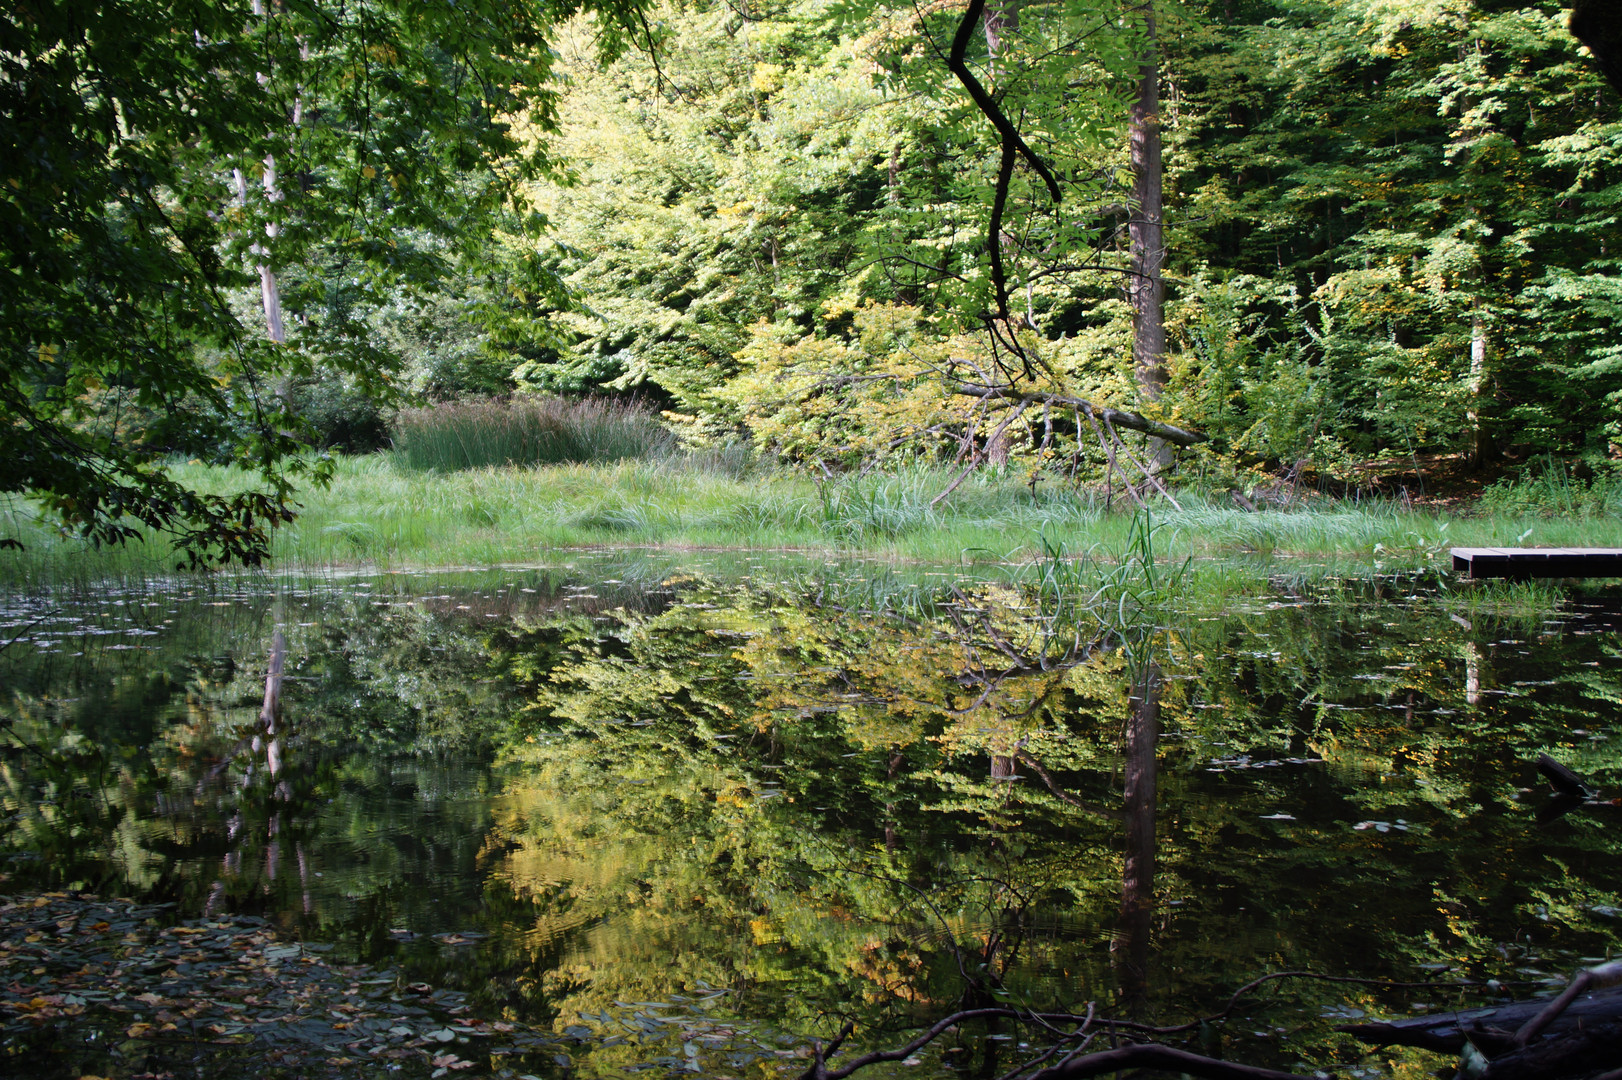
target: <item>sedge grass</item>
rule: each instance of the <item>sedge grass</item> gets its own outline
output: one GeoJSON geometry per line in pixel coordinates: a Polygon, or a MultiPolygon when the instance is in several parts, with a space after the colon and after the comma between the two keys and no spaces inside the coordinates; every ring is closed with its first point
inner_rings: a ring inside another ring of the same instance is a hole
{"type": "Polygon", "coordinates": [[[525,466],[663,458],[675,451],[675,439],[652,412],[634,403],[592,399],[569,401],[553,398],[491,399],[448,403],[400,412],[391,428],[396,449],[412,468],[445,472],[508,465],[525,466]]]}
{"type": "MultiPolygon", "coordinates": [[[[448,473],[418,471],[393,453],[341,459],[329,488],[301,492],[301,515],[273,538],[273,569],[303,573],[350,566],[393,568],[495,565],[536,561],[548,550],[577,547],[683,547],[859,553],[882,558],[939,563],[1012,563],[1042,557],[1046,545],[1080,554],[1126,550],[1131,541],[1134,515],[1084,491],[1031,489],[1018,477],[987,469],[936,502],[953,477],[947,470],[917,466],[882,474],[820,481],[803,475],[720,467],[674,455],[604,463],[467,469],[448,473]]],[[[1569,519],[1499,514],[1452,518],[1386,503],[1334,504],[1322,508],[1250,512],[1206,502],[1191,494],[1180,496],[1181,508],[1156,506],[1157,546],[1166,559],[1304,556],[1390,564],[1436,564],[1448,545],[1622,546],[1622,518],[1608,515],[1569,519]]],[[[93,549],[33,521],[25,504],[0,507],[0,530],[25,542],[24,552],[0,551],[0,579],[12,584],[172,573],[175,557],[161,538],[120,548],[93,549]]],[[[250,484],[250,475],[222,468],[177,464],[175,478],[204,491],[227,492],[250,484]]]]}

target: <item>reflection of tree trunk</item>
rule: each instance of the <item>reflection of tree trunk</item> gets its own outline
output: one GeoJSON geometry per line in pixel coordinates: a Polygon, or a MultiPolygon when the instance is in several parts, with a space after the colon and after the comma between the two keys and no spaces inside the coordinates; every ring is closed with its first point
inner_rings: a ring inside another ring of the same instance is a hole
{"type": "Polygon", "coordinates": [[[1473,641],[1466,644],[1465,652],[1466,670],[1466,681],[1465,690],[1467,705],[1478,705],[1481,700],[1481,674],[1480,669],[1481,653],[1478,645],[1473,641]]]}
{"type": "Polygon", "coordinates": [[[1112,947],[1112,958],[1126,1003],[1141,1003],[1146,996],[1150,933],[1154,906],[1155,830],[1159,702],[1162,680],[1158,664],[1150,663],[1134,691],[1126,735],[1126,755],[1124,797],[1127,818],[1126,847],[1118,928],[1112,947]]]}

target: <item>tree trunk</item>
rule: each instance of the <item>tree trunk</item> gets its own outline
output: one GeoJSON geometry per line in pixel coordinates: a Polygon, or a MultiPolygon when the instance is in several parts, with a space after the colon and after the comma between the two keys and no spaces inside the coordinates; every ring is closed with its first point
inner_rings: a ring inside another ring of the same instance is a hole
{"type": "Polygon", "coordinates": [[[1481,303],[1477,299],[1471,322],[1470,373],[1468,418],[1471,442],[1468,461],[1472,467],[1479,468],[1492,457],[1492,445],[1481,415],[1482,405],[1485,399],[1488,380],[1487,364],[1489,343],[1485,320],[1481,310],[1481,303]]]}
{"type": "MultiPolygon", "coordinates": [[[[262,306],[266,320],[267,334],[270,340],[279,344],[285,342],[285,330],[277,277],[271,262],[271,251],[268,244],[255,243],[250,250],[262,260],[257,266],[261,282],[262,306]]],[[[268,154],[264,159],[263,188],[267,202],[279,202],[282,194],[277,184],[275,157],[268,154]]],[[[233,169],[239,201],[247,208],[247,184],[241,169],[233,169]]],[[[252,9],[255,16],[263,18],[268,14],[263,0],[253,0],[252,9]]],[[[300,94],[295,100],[293,123],[296,128],[302,118],[302,99],[300,94]]],[[[272,223],[265,226],[266,240],[274,240],[280,232],[279,226],[272,223]]],[[[265,87],[271,79],[267,72],[258,72],[258,82],[265,87]]]]}
{"type": "Polygon", "coordinates": [[[997,62],[1004,52],[1004,35],[1012,32],[1018,28],[1018,13],[1011,2],[1007,4],[997,3],[993,1],[987,4],[983,17],[984,31],[988,49],[989,70],[994,79],[999,73],[999,66],[997,62]]]}
{"type": "MultiPolygon", "coordinates": [[[[1130,151],[1135,209],[1129,228],[1131,256],[1131,294],[1134,316],[1133,363],[1138,390],[1146,401],[1159,401],[1167,380],[1163,269],[1165,254],[1163,237],[1162,160],[1159,120],[1159,70],[1155,15],[1152,0],[1144,3],[1144,53],[1140,62],[1138,96],[1132,107],[1130,121],[1130,151]]],[[[1161,440],[1151,440],[1151,460],[1158,469],[1171,465],[1172,448],[1161,440]]]]}

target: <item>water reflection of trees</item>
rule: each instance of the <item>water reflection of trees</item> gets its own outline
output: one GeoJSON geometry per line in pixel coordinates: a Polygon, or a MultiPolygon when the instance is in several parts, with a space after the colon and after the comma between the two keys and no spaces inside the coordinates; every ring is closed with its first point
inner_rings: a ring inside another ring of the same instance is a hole
{"type": "MultiPolygon", "coordinates": [[[[1467,705],[1461,637],[1396,624],[1394,609],[1267,608],[1165,628],[1158,663],[1140,663],[1100,638],[1037,654],[1027,595],[987,588],[936,609],[883,618],[829,604],[818,607],[694,583],[673,608],[654,616],[612,617],[602,636],[535,681],[536,738],[524,812],[500,814],[493,844],[513,885],[558,896],[570,919],[548,926],[545,970],[570,972],[547,987],[549,1007],[590,1016],[673,985],[672,956],[681,980],[746,988],[790,1022],[896,1007],[923,1016],[982,999],[1074,1007],[1091,1000],[1156,1016],[1196,1014],[1268,964],[1411,977],[1415,964],[1465,954],[1481,957],[1513,934],[1522,908],[1496,860],[1524,824],[1508,767],[1531,733],[1482,714],[1448,726],[1423,720],[1428,710],[1467,705]],[[1407,832],[1353,827],[1408,814],[1407,832]],[[773,996],[788,969],[799,972],[792,1002],[773,996]],[[1366,783],[1371,760],[1395,783],[1366,783]],[[624,861],[577,865],[606,850],[624,861]]],[[[1560,865],[1533,859],[1525,877],[1564,878],[1560,865]]],[[[1596,924],[1575,919],[1573,944],[1596,924]]]]}
{"type": "Polygon", "coordinates": [[[1615,640],[1472,611],[1459,621],[1416,608],[1265,598],[1155,626],[1157,641],[1124,643],[1117,626],[1057,625],[1028,590],[986,584],[880,614],[861,604],[689,579],[581,604],[558,588],[523,602],[375,596],[357,587],[298,614],[261,605],[228,639],[145,659],[121,652],[48,677],[12,665],[6,719],[55,763],[17,746],[1,760],[11,850],[40,854],[44,883],[130,888],[179,900],[275,914],[380,958],[402,947],[394,928],[449,928],[435,905],[483,878],[461,916],[500,933],[456,958],[416,958],[476,990],[485,1004],[566,1023],[697,986],[726,987],[725,1010],[799,1033],[830,1032],[842,1017],[902,1025],[981,1001],[1178,1019],[1207,1010],[1265,965],[1409,976],[1417,963],[1484,962],[1532,924],[1539,948],[1586,949],[1605,939],[1604,909],[1622,907],[1606,870],[1617,844],[1590,814],[1532,838],[1515,789],[1530,780],[1529,748],[1552,748],[1602,783],[1619,772],[1610,742],[1593,742],[1596,703],[1619,698],[1615,640]],[[288,623],[297,728],[284,796],[230,752],[254,718],[271,627],[288,623]],[[508,758],[495,773],[478,763],[481,745],[508,758]],[[491,801],[454,797],[484,784],[491,801]]]}

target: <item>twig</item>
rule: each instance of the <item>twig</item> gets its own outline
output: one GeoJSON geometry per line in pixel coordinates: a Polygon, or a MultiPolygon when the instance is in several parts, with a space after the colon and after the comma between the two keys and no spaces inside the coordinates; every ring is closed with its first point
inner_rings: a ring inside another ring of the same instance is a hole
{"type": "MultiPolygon", "coordinates": [[[[940,1035],[963,1021],[985,1017],[1006,1017],[1013,1011],[1003,1008],[985,1008],[960,1011],[943,1018],[904,1046],[893,1050],[873,1051],[856,1058],[837,1069],[829,1070],[821,1059],[822,1055],[818,1050],[818,1059],[811,1069],[802,1074],[799,1080],[841,1080],[862,1068],[878,1062],[903,1060],[932,1041],[940,1035]]],[[[842,1040],[852,1026],[847,1024],[838,1039],[842,1040]]]]}
{"type": "Polygon", "coordinates": [[[1217,1080],[1313,1080],[1308,1076],[1224,1061],[1152,1043],[1143,1043],[1083,1056],[1033,1075],[1029,1080],[1073,1080],[1131,1068],[1157,1068],[1217,1080]]]}

